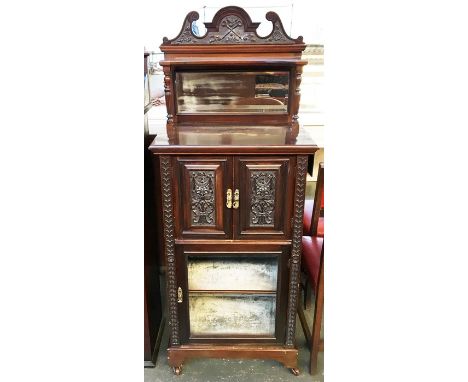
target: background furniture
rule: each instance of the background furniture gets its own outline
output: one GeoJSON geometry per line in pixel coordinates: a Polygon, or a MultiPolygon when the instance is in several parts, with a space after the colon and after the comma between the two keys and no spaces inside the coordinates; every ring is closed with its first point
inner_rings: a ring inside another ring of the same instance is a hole
{"type": "Polygon", "coordinates": [[[324,342],[321,338],[321,328],[323,316],[324,300],[324,239],[320,237],[303,236],[302,240],[303,252],[303,263],[306,276],[313,290],[315,298],[314,311],[314,316],[311,331],[309,328],[304,312],[303,307],[299,304],[298,309],[298,313],[302,328],[310,349],[310,361],[309,368],[311,374],[315,374],[317,370],[317,358],[318,352],[324,350],[324,342]]]}
{"type": "Polygon", "coordinates": [[[278,15],[269,11],[265,17],[274,24],[271,34],[263,38],[255,33],[259,23],[252,22],[248,14],[240,7],[226,7],[217,12],[211,23],[205,23],[208,32],[203,36],[194,36],[191,26],[199,14],[193,11],[187,15],[179,35],[171,40],[164,38],[161,48],[165,55],[163,62],[167,117],[166,130],[159,132],[149,148],[153,156],[161,193],[159,214],[163,220],[164,251],[167,268],[167,299],[170,334],[168,363],[178,375],[185,360],[194,357],[239,358],[267,358],[280,361],[297,376],[297,349],[295,345],[296,310],[300,292],[299,287],[304,198],[308,156],[317,151],[317,145],[299,130],[298,115],[302,67],[307,63],[300,56],[305,47],[301,37],[293,39],[286,34],[278,15]]]}
{"type": "MultiPolygon", "coordinates": [[[[318,172],[314,200],[306,200],[304,210],[303,224],[304,226],[303,231],[304,236],[311,237],[324,237],[324,164],[321,162],[318,167],[318,172]]],[[[313,283],[310,281],[310,277],[306,277],[302,285],[304,297],[304,308],[309,309],[311,305],[313,283]]],[[[302,261],[302,270],[307,273],[307,266],[310,266],[309,259],[304,258],[306,252],[303,250],[302,261]]],[[[316,269],[319,264],[317,260],[312,264],[316,269]]],[[[304,246],[304,237],[303,239],[303,248],[304,246]]]]}
{"type": "Polygon", "coordinates": [[[311,350],[310,355],[310,373],[315,374],[317,370],[317,358],[318,352],[324,350],[324,341],[320,338],[323,315],[324,299],[324,218],[323,214],[324,210],[324,164],[320,163],[318,169],[318,174],[314,200],[308,206],[306,205],[304,213],[304,235],[302,238],[302,269],[305,275],[305,279],[303,284],[304,302],[304,309],[300,304],[298,307],[298,313],[300,320],[306,339],[311,350]],[[314,295],[314,316],[311,330],[310,330],[303,310],[310,308],[310,296],[312,291],[314,295]]]}
{"type": "MultiPolygon", "coordinates": [[[[148,133],[148,125],[145,123],[144,129],[144,223],[144,367],[154,367],[156,360],[164,326],[163,312],[160,289],[157,241],[156,206],[155,204],[154,189],[153,164],[147,148],[150,142],[155,138],[148,133]]],[[[145,82],[147,78],[147,62],[148,54],[144,53],[145,82]]],[[[146,112],[149,110],[145,96],[145,121],[146,123],[146,112]]]]}
{"type": "Polygon", "coordinates": [[[324,206],[324,165],[322,161],[318,167],[318,172],[315,193],[314,200],[306,200],[305,202],[303,222],[304,235],[311,236],[317,236],[324,237],[324,218],[323,214],[324,206]]]}

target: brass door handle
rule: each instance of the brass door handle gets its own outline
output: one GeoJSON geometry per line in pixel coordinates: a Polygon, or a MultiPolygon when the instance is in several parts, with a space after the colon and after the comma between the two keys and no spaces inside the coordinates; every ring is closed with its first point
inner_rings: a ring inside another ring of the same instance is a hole
{"type": "Polygon", "coordinates": [[[181,287],[179,287],[178,290],[178,297],[177,301],[178,303],[182,303],[183,301],[183,293],[181,287]]]}
{"type": "Polygon", "coordinates": [[[232,208],[232,191],[231,189],[227,189],[226,196],[226,207],[228,208],[232,208]]]}
{"type": "Polygon", "coordinates": [[[238,209],[239,207],[239,189],[236,189],[234,193],[234,199],[233,206],[231,206],[235,209],[238,209]]]}

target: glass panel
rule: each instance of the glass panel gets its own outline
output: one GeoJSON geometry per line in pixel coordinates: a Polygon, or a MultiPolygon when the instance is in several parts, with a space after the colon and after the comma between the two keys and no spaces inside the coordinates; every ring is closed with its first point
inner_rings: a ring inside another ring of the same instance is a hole
{"type": "Polygon", "coordinates": [[[192,292],[189,295],[190,329],[191,335],[205,336],[210,335],[265,335],[274,336],[275,332],[276,295],[228,295],[204,294],[192,292]]]}
{"type": "Polygon", "coordinates": [[[248,290],[275,291],[277,286],[278,262],[278,257],[257,257],[251,256],[243,258],[239,257],[223,257],[189,256],[187,261],[188,277],[188,286],[189,290],[248,290]]]}
{"type": "Polygon", "coordinates": [[[280,113],[287,113],[289,82],[289,71],[269,71],[247,72],[226,71],[222,72],[176,72],[176,95],[179,114],[190,113],[243,114],[280,113]]]}

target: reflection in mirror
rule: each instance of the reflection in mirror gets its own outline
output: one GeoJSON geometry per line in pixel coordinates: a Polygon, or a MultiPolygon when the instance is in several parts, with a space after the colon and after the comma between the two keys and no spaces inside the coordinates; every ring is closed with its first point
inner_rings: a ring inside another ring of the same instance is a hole
{"type": "Polygon", "coordinates": [[[289,71],[251,71],[247,72],[239,71],[193,72],[176,72],[176,91],[178,114],[198,113],[237,114],[287,113],[288,107],[289,71]]]}

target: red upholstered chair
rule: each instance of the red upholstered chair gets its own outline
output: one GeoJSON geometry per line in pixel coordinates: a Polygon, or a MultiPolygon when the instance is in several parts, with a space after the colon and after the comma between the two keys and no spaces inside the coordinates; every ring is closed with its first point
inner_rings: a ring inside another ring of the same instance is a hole
{"type": "Polygon", "coordinates": [[[315,194],[314,200],[306,200],[304,206],[303,229],[303,234],[309,236],[317,236],[324,237],[324,218],[322,212],[324,208],[324,165],[322,161],[318,168],[318,173],[315,194]]]}
{"type": "MultiPolygon", "coordinates": [[[[324,218],[323,214],[324,210],[324,165],[322,161],[318,167],[318,172],[314,200],[306,200],[305,202],[303,224],[303,235],[311,237],[324,237],[324,218]]],[[[309,309],[311,305],[311,301],[309,296],[311,287],[313,287],[313,282],[309,282],[309,278],[307,276],[303,284],[304,294],[304,308],[309,309]]],[[[307,259],[304,260],[304,252],[307,253],[306,251],[303,251],[302,261],[303,265],[303,271],[308,271],[304,266],[307,262],[307,259]]],[[[307,272],[305,272],[306,276],[307,272]]]]}
{"type": "Polygon", "coordinates": [[[309,366],[311,374],[315,374],[317,370],[317,362],[318,352],[324,350],[324,342],[320,335],[323,315],[324,301],[324,238],[316,236],[302,236],[302,262],[304,273],[314,292],[315,298],[315,304],[313,322],[311,331],[306,319],[303,306],[299,303],[298,310],[298,314],[305,336],[310,348],[310,362],[309,366]]]}
{"type": "Polygon", "coordinates": [[[302,267],[305,282],[303,283],[304,299],[304,306],[298,305],[298,313],[305,336],[311,350],[310,359],[310,373],[315,374],[317,370],[317,360],[318,352],[324,350],[324,342],[320,335],[323,315],[324,297],[324,218],[322,213],[324,209],[324,165],[320,162],[314,200],[310,202],[306,201],[304,216],[304,235],[302,238],[302,267]],[[305,316],[304,309],[310,308],[310,297],[308,298],[309,290],[314,293],[315,307],[312,328],[310,329],[305,316]]]}

